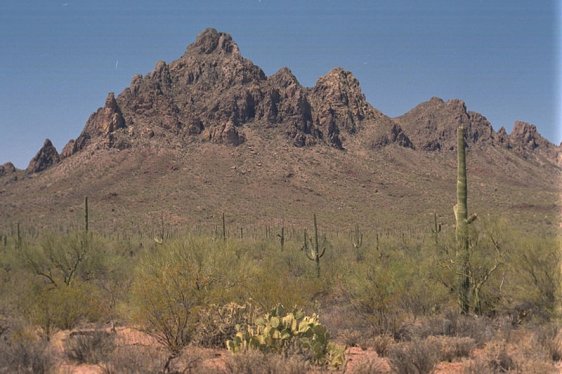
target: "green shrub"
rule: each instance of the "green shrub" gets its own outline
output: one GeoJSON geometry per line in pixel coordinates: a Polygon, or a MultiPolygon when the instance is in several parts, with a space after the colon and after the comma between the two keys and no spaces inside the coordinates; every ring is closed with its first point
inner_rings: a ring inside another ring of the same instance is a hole
{"type": "Polygon", "coordinates": [[[81,322],[91,321],[92,322],[98,321],[104,315],[104,311],[105,304],[103,303],[97,288],[91,284],[76,281],[71,285],[61,285],[55,288],[51,288],[35,284],[28,291],[28,293],[21,302],[25,315],[31,323],[35,324],[41,327],[44,333],[48,336],[56,329],[71,329],[77,326],[81,322]]]}
{"type": "Polygon", "coordinates": [[[197,308],[204,305],[209,292],[210,283],[210,276],[206,267],[197,255],[196,247],[199,243],[188,241],[159,246],[156,251],[147,255],[141,259],[137,267],[131,289],[131,308],[130,312],[134,322],[139,323],[164,346],[173,354],[177,355],[191,340],[197,317],[197,308]]]}

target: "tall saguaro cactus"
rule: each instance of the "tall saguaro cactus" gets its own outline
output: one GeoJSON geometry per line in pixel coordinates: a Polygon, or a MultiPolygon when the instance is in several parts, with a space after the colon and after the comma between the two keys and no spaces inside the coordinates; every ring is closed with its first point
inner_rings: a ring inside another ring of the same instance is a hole
{"type": "Polygon", "coordinates": [[[316,214],[314,214],[314,241],[310,249],[307,248],[306,241],[306,231],[305,234],[305,245],[303,248],[308,259],[316,262],[317,273],[317,277],[320,278],[320,260],[325,253],[326,248],[325,245],[325,238],[321,250],[320,247],[318,235],[317,223],[316,214]]]}
{"type": "Polygon", "coordinates": [[[464,128],[461,124],[457,130],[457,203],[454,208],[456,223],[456,241],[457,245],[456,256],[456,261],[458,268],[458,299],[461,313],[465,314],[468,313],[470,306],[470,292],[471,288],[470,279],[470,265],[469,240],[468,225],[476,219],[476,214],[468,218],[467,200],[468,202],[467,183],[466,158],[464,132],[464,128]]]}
{"type": "Polygon", "coordinates": [[[88,232],[89,230],[89,218],[88,203],[88,199],[87,195],[84,199],[84,210],[85,228],[85,232],[88,232]]]}

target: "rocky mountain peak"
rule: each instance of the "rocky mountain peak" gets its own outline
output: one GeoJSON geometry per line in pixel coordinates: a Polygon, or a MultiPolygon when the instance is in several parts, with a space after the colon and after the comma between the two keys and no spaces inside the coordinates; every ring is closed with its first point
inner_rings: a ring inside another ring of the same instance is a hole
{"type": "Polygon", "coordinates": [[[16,169],[12,162],[7,162],[7,163],[0,165],[0,177],[12,174],[16,172],[16,169]]]}
{"type": "Polygon", "coordinates": [[[105,101],[104,108],[106,108],[112,111],[119,111],[118,105],[113,92],[109,92],[107,96],[105,101]]]}
{"type": "Polygon", "coordinates": [[[509,135],[504,145],[511,149],[516,153],[525,158],[533,157],[539,155],[562,168],[562,150],[540,135],[535,125],[522,121],[515,121],[512,131],[509,135]]]}
{"type": "Polygon", "coordinates": [[[348,105],[356,105],[358,108],[367,101],[366,100],[361,90],[359,82],[353,75],[353,74],[338,67],[332,70],[318,80],[313,90],[317,94],[328,100],[333,104],[337,106],[348,105]]]}
{"type": "Polygon", "coordinates": [[[535,125],[522,121],[515,121],[512,131],[509,135],[509,146],[515,149],[526,150],[533,150],[537,148],[540,148],[544,150],[556,148],[546,139],[541,136],[535,125]]]}
{"type": "Polygon", "coordinates": [[[457,111],[457,112],[466,114],[467,113],[467,109],[466,104],[463,100],[457,99],[452,99],[445,102],[445,103],[449,110],[453,111],[457,111]]]}
{"type": "Polygon", "coordinates": [[[459,99],[444,100],[433,96],[431,99],[418,105],[403,115],[396,118],[416,148],[428,151],[454,150],[456,142],[456,128],[461,125],[467,129],[466,137],[468,145],[481,144],[493,141],[494,133],[491,124],[485,117],[478,113],[467,110],[466,103],[459,99]]]}
{"type": "Polygon", "coordinates": [[[286,88],[292,85],[301,86],[297,79],[289,68],[283,67],[274,74],[269,77],[268,80],[270,82],[274,85],[279,88],[286,88]]]}
{"type": "Polygon", "coordinates": [[[515,121],[510,137],[512,144],[523,146],[527,148],[535,148],[538,146],[537,142],[538,134],[536,126],[522,121],[515,121]]]}
{"type": "Polygon", "coordinates": [[[187,52],[189,54],[207,54],[216,53],[235,54],[239,54],[239,50],[238,46],[229,33],[220,32],[213,28],[207,28],[197,36],[196,41],[188,47],[187,52]]]}
{"type": "Polygon", "coordinates": [[[368,103],[360,87],[359,81],[354,77],[352,73],[341,68],[335,68],[319,79],[312,90],[313,102],[316,116],[325,117],[333,117],[340,127],[350,133],[355,133],[359,128],[360,122],[367,119],[373,119],[375,116],[374,108],[368,103]]]}
{"type": "Polygon", "coordinates": [[[433,105],[437,105],[444,104],[445,102],[442,98],[435,96],[434,96],[426,103],[433,105]]]}
{"type": "Polygon", "coordinates": [[[90,136],[105,136],[121,128],[125,127],[125,122],[120,108],[113,92],[110,92],[107,97],[103,108],[99,108],[89,119],[85,130],[90,136]]]}
{"type": "Polygon", "coordinates": [[[50,140],[46,139],[42,147],[30,162],[26,170],[28,174],[36,173],[40,172],[56,164],[60,161],[60,156],[56,149],[50,140]]]}

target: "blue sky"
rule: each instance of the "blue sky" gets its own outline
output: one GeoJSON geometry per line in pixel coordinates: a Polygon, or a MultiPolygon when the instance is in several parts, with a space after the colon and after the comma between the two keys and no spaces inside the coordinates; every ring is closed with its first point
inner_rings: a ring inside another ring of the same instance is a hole
{"type": "Polygon", "coordinates": [[[83,0],[1,0],[0,5],[0,162],[12,161],[20,168],[25,167],[46,138],[50,138],[60,152],[66,142],[80,133],[89,115],[101,105],[109,91],[120,92],[128,86],[133,74],[150,72],[158,60],[175,60],[205,27],[213,27],[232,34],[244,55],[258,65],[269,75],[284,66],[289,67],[303,85],[312,86],[318,78],[337,65],[351,71],[361,82],[363,91],[372,105],[390,116],[397,116],[433,96],[464,99],[469,109],[488,117],[496,130],[503,126],[510,130],[515,120],[524,120],[536,124],[543,135],[556,144],[562,140],[559,86],[562,37],[559,2],[528,0],[497,1],[307,0],[282,1],[264,0],[153,1],[83,0]]]}

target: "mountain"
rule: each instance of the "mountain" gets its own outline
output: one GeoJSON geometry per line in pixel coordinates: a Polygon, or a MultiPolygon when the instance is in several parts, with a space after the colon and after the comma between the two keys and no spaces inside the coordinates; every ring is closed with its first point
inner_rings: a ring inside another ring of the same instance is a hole
{"type": "Polygon", "coordinates": [[[268,77],[258,66],[241,55],[239,47],[229,34],[208,28],[202,32],[179,59],[168,63],[160,60],[149,74],[133,76],[131,84],[118,95],[109,93],[103,106],[93,113],[78,136],[68,142],[59,154],[48,139],[24,172],[7,164],[0,166],[0,231],[17,221],[26,222],[31,226],[57,228],[75,226],[83,197],[89,195],[93,219],[101,230],[138,230],[142,227],[155,227],[164,214],[169,227],[209,226],[215,224],[222,212],[226,212],[232,225],[258,225],[286,220],[288,224],[301,225],[309,222],[311,212],[318,212],[333,228],[358,223],[378,229],[425,225],[424,217],[438,211],[444,221],[450,221],[454,202],[455,136],[457,125],[467,127],[471,204],[481,212],[508,216],[517,222],[531,222],[535,226],[558,227],[560,208],[558,191],[562,167],[561,149],[545,140],[532,124],[517,123],[511,135],[501,128],[497,133],[483,115],[469,111],[461,100],[430,99],[397,118],[390,118],[368,103],[357,80],[351,72],[336,67],[319,79],[313,88],[303,87],[287,67],[268,77]]]}

